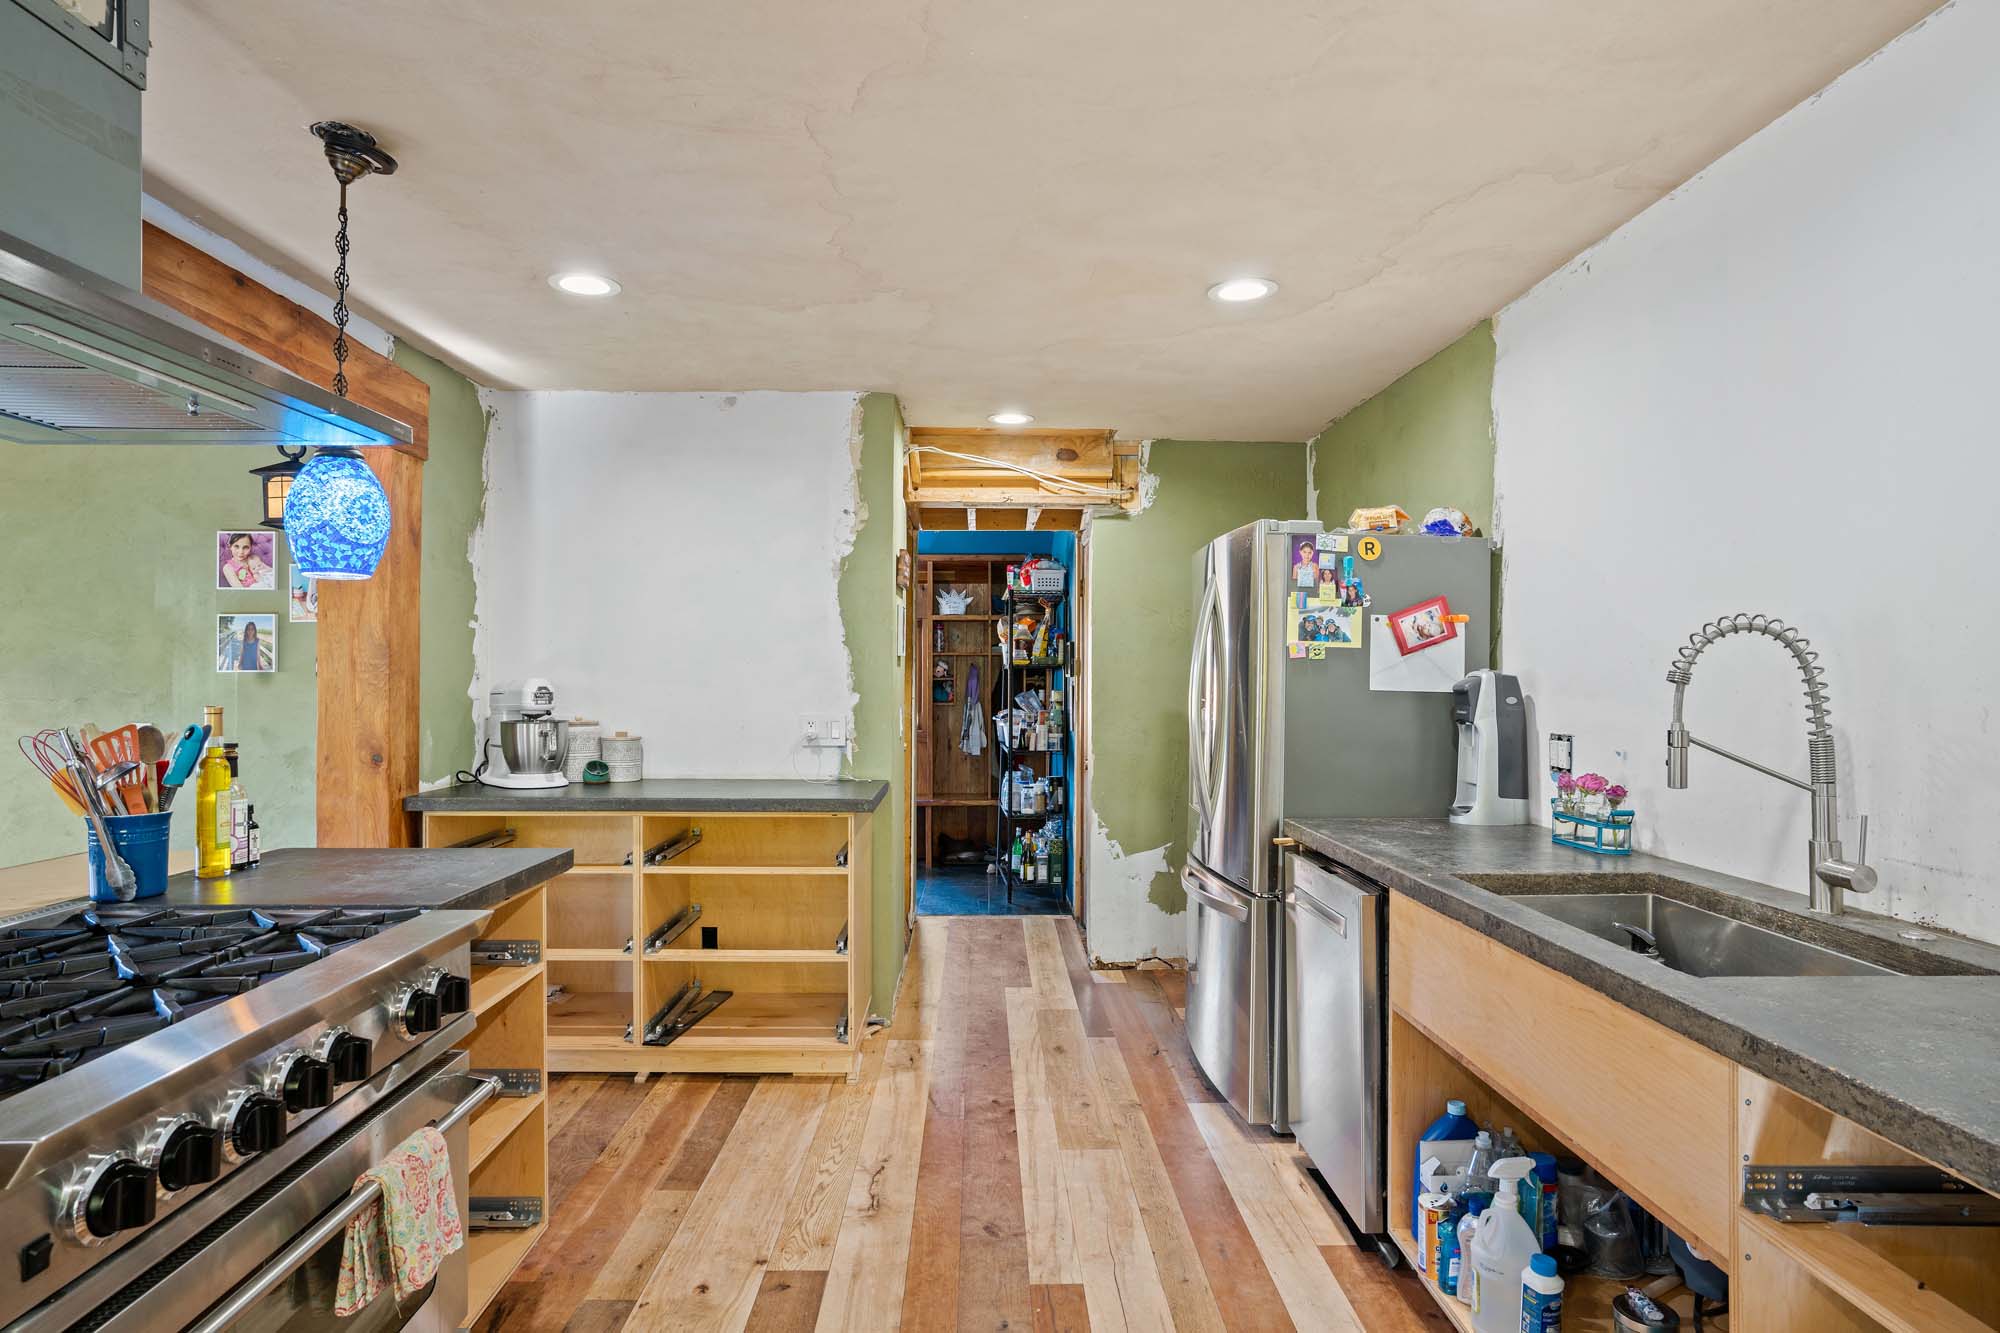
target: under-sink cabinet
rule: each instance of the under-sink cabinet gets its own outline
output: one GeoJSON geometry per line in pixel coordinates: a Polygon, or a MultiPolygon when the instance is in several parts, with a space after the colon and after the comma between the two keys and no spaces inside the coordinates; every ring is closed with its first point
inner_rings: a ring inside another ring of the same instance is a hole
{"type": "MultiPolygon", "coordinates": [[[[1528,1149],[1580,1157],[1730,1275],[1728,1327],[1746,1333],[1989,1333],[2000,1328],[2000,1228],[1885,1227],[1778,1222],[1741,1207],[1743,1163],[1919,1165],[1922,1160],[1843,1117],[1405,895],[1390,895],[1387,1132],[1388,1213],[1392,1238],[1408,1254],[1416,1137],[1449,1098],[1462,1098],[1480,1125],[1513,1126],[1528,1149]]],[[[1609,1301],[1626,1283],[1582,1276],[1570,1280],[1563,1326],[1572,1333],[1610,1330],[1609,1301]]],[[[1454,1326],[1471,1328],[1469,1313],[1450,1296],[1438,1296],[1439,1308],[1454,1326]]],[[[1678,1304],[1687,1327],[1686,1292],[1678,1304]]]]}
{"type": "Polygon", "coordinates": [[[574,867],[546,884],[548,933],[543,953],[547,1067],[558,1072],[854,1074],[870,1008],[870,814],[777,811],[509,812],[452,809],[424,812],[425,845],[444,848],[505,831],[515,846],[573,848],[574,867]],[[690,985],[731,994],[720,1006],[666,1045],[646,1040],[655,1019],[690,985]],[[686,924],[669,940],[660,935],[672,922],[686,924]]]}

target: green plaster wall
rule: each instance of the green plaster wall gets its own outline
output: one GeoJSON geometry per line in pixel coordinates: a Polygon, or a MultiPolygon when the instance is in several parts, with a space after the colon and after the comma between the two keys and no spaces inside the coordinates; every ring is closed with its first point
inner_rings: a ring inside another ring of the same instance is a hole
{"type": "MultiPolygon", "coordinates": [[[[850,773],[856,777],[889,780],[891,791],[873,815],[871,861],[874,885],[872,959],[874,1013],[889,1016],[906,948],[904,846],[907,793],[901,739],[903,670],[897,655],[899,603],[895,586],[896,553],[907,544],[900,508],[903,425],[897,398],[887,393],[869,393],[859,400],[858,526],[852,550],[843,561],[837,588],[855,696],[850,773]]],[[[867,1016],[852,1017],[858,1031],[867,1016]]]]}
{"type": "MultiPolygon", "coordinates": [[[[1092,799],[1095,817],[1128,857],[1167,845],[1166,869],[1156,869],[1142,892],[1155,907],[1174,915],[1184,910],[1185,898],[1172,869],[1184,860],[1187,672],[1192,643],[1194,554],[1207,540],[1258,518],[1304,518],[1307,492],[1306,449],[1302,444],[1162,440],[1150,444],[1144,469],[1158,482],[1151,503],[1137,515],[1094,519],[1090,535],[1092,799]]],[[[1089,910],[1094,954],[1115,961],[1132,961],[1118,956],[1121,912],[1139,907],[1106,900],[1133,886],[1098,874],[1103,859],[1093,855],[1089,910]]]]}
{"type": "MultiPolygon", "coordinates": [[[[268,593],[215,590],[214,533],[251,524],[260,514],[259,492],[247,469],[276,457],[266,450],[209,446],[0,446],[0,626],[0,735],[8,740],[49,726],[153,721],[170,732],[201,720],[204,705],[223,705],[227,732],[243,746],[243,781],[255,804],[267,847],[310,844],[314,839],[315,626],[286,622],[287,555],[278,541],[277,589],[268,593]],[[216,672],[216,616],[236,612],[268,612],[277,615],[278,670],[266,676],[216,672]]],[[[80,852],[81,822],[68,814],[28,765],[11,754],[0,768],[0,865],[80,852]]],[[[172,842],[192,848],[191,800],[177,805],[172,842]]]]}
{"type": "Polygon", "coordinates": [[[1491,322],[1487,320],[1324,429],[1313,443],[1319,517],[1330,527],[1341,525],[1356,506],[1398,503],[1417,520],[1431,507],[1450,506],[1462,509],[1483,532],[1492,533],[1494,439],[1491,394],[1496,354],[1491,322]]]}
{"type": "Polygon", "coordinates": [[[449,778],[458,768],[471,768],[476,752],[469,691],[474,672],[473,650],[474,582],[467,546],[484,510],[484,454],[489,420],[474,384],[438,360],[400,341],[393,356],[397,364],[429,384],[429,453],[423,477],[424,534],[421,576],[419,778],[427,783],[449,778]]]}
{"type": "MultiPolygon", "coordinates": [[[[276,456],[264,450],[208,446],[0,446],[0,669],[0,736],[11,738],[53,725],[151,720],[170,731],[200,721],[205,704],[222,705],[228,734],[243,746],[245,785],[256,804],[267,847],[311,845],[315,839],[316,625],[287,622],[288,553],[280,539],[275,592],[215,591],[212,552],[215,531],[249,526],[258,515],[258,489],[247,470],[276,456]],[[270,675],[223,674],[215,671],[216,615],[263,611],[277,615],[278,670],[270,675]],[[77,515],[116,538],[81,540],[77,515]]],[[[425,354],[399,346],[395,359],[431,384],[430,458],[426,465],[421,688],[422,774],[442,777],[472,756],[470,709],[472,577],[465,546],[481,509],[485,419],[473,384],[425,354]]],[[[25,762],[0,763],[0,866],[81,851],[81,830],[25,762]]],[[[192,822],[175,819],[174,845],[192,847],[192,822]]]]}
{"type": "MultiPolygon", "coordinates": [[[[1492,406],[1495,344],[1490,320],[1482,323],[1386,388],[1332,423],[1312,442],[1319,517],[1330,527],[1343,524],[1354,507],[1398,503],[1418,522],[1431,507],[1452,506],[1464,511],[1481,532],[1492,535],[1495,443],[1492,406]]],[[[1500,666],[1500,560],[1495,555],[1492,576],[1493,623],[1486,628],[1495,667],[1500,666]]]]}

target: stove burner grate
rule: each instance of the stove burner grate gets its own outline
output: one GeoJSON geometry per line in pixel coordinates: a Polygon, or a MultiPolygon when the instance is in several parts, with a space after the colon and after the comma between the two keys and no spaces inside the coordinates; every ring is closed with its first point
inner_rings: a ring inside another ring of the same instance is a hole
{"type": "Polygon", "coordinates": [[[106,904],[53,921],[0,930],[0,1097],[55,1077],[69,1069],[421,914],[419,909],[381,910],[240,908],[147,908],[106,904]]]}

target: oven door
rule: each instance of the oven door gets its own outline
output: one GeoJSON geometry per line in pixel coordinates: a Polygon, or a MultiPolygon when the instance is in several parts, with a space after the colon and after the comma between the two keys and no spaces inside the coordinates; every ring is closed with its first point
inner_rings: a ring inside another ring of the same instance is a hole
{"type": "Polygon", "coordinates": [[[448,1256],[430,1287],[398,1305],[392,1289],[354,1316],[340,1320],[333,1312],[346,1224],[367,1201],[352,1189],[356,1179],[424,1125],[436,1125],[446,1137],[461,1216],[467,1207],[468,1119],[497,1089],[497,1081],[468,1074],[466,1054],[454,1050],[284,1174],[276,1178],[175,1252],[170,1270],[98,1327],[116,1331],[185,1328],[205,1333],[300,1333],[338,1329],[346,1333],[380,1333],[384,1330],[455,1331],[464,1323],[468,1295],[466,1250],[448,1256]]]}

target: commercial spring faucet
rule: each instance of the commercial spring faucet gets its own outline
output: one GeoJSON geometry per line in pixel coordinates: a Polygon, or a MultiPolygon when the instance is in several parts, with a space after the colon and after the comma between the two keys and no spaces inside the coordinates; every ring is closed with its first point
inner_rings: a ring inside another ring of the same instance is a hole
{"type": "Polygon", "coordinates": [[[1824,673],[1808,640],[1780,620],[1762,615],[1736,614],[1707,623],[1680,650],[1666,677],[1674,687],[1672,720],[1667,737],[1667,786],[1676,790],[1687,788],[1690,747],[1699,747],[1808,792],[1812,798],[1807,890],[1812,911],[1838,915],[1843,909],[1845,891],[1870,892],[1877,886],[1877,873],[1866,864],[1867,816],[1861,816],[1858,855],[1851,861],[1844,858],[1838,835],[1837,769],[1824,673]],[[1800,780],[1694,736],[1683,723],[1684,696],[1697,658],[1711,644],[1736,633],[1758,633],[1776,640],[1792,654],[1803,676],[1808,715],[1809,782],[1800,780]]]}

